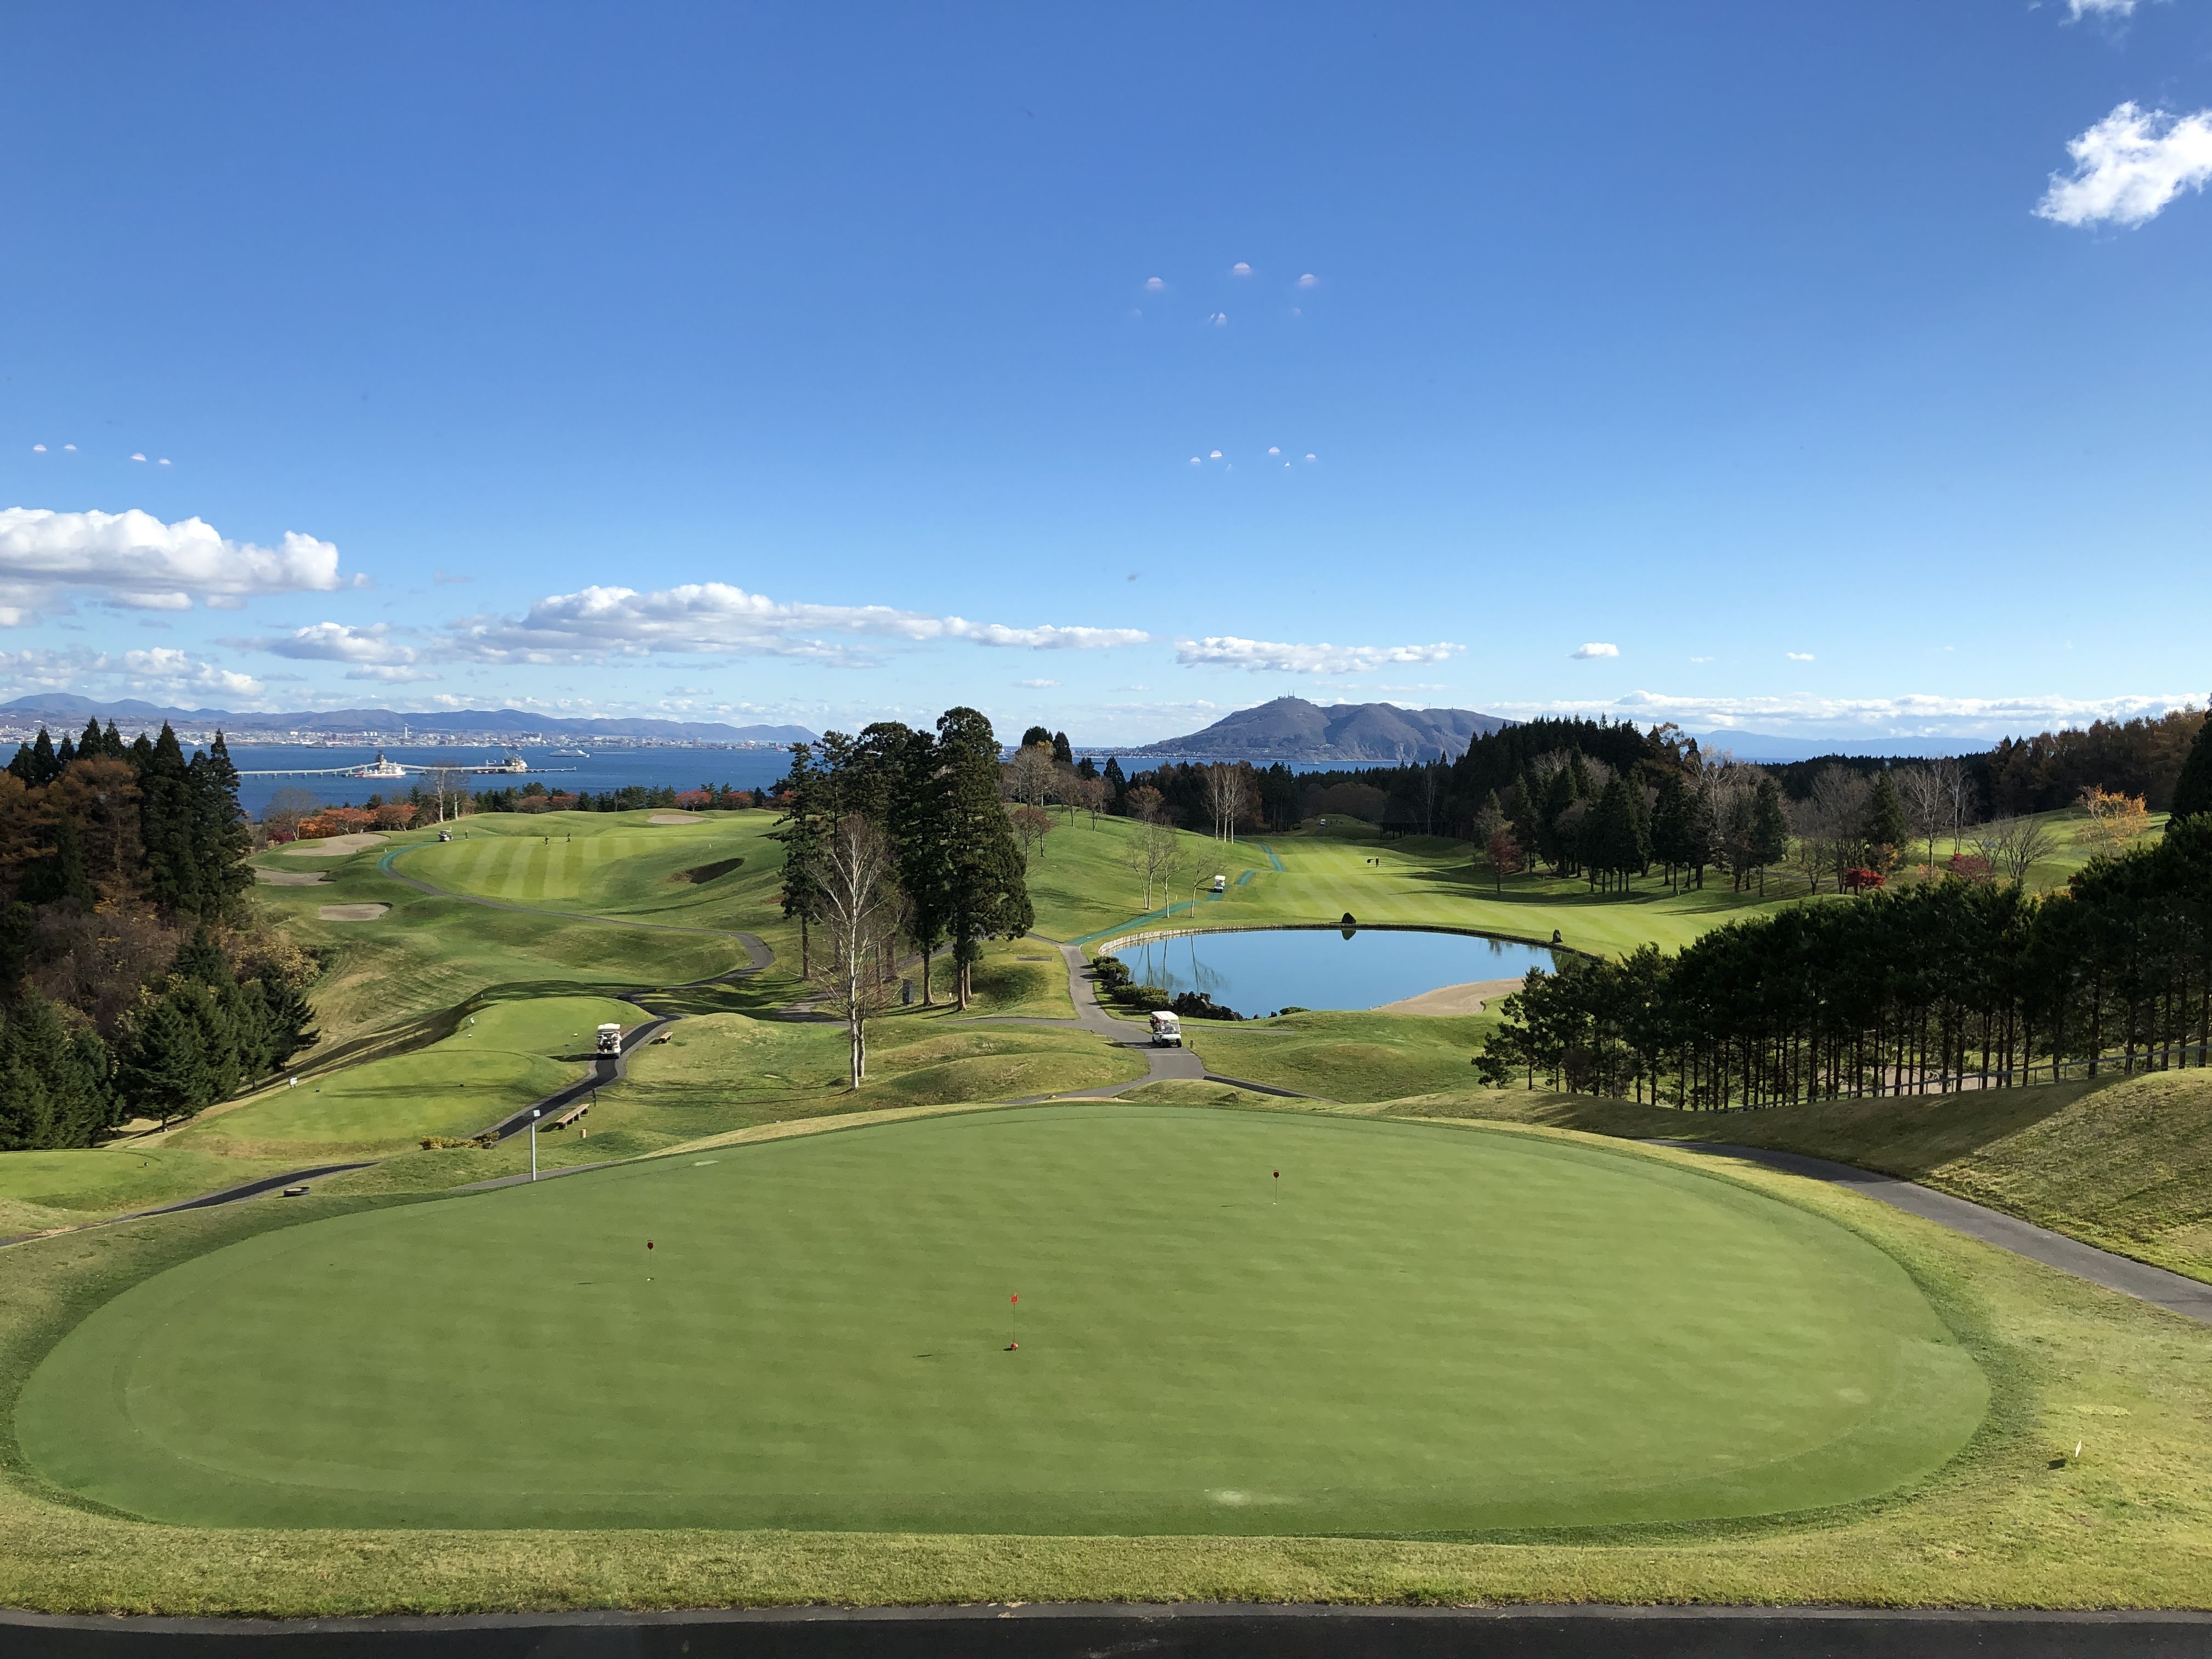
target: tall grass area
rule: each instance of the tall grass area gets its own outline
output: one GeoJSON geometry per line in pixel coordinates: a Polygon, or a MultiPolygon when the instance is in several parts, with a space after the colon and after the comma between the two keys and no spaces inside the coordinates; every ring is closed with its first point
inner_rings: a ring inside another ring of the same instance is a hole
{"type": "Polygon", "coordinates": [[[1552,1091],[1464,1090],[1395,1103],[1391,1110],[1416,1115],[1475,1117],[1524,1122],[1618,1136],[1706,1139],[1797,1152],[1897,1175],[2019,1216],[2100,1247],[2212,1282],[2212,1071],[2193,1070],[1950,1095],[1835,1101],[1723,1114],[1691,1113],[1552,1091]]]}

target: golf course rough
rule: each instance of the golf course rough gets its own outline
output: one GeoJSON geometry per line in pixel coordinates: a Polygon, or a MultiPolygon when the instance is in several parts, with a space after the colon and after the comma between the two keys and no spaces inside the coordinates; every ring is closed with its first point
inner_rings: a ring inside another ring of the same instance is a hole
{"type": "Polygon", "coordinates": [[[96,1310],[32,1375],[16,1412],[20,1446],[46,1480],[140,1517],[210,1526],[774,1527],[1032,1533],[1440,1533],[1696,1520],[1808,1510],[1892,1491],[1948,1461],[1985,1412],[1985,1380],[1895,1261],[1850,1230],[1710,1173],[1543,1136],[1396,1122],[1097,1102],[988,1111],[818,1134],[321,1220],[251,1237],[162,1273],[96,1310]]]}

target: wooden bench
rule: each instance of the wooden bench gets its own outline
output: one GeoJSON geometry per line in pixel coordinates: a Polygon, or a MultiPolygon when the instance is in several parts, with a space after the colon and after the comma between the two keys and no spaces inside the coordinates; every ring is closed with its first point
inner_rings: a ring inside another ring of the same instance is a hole
{"type": "Polygon", "coordinates": [[[556,1115],[543,1121],[538,1126],[541,1132],[549,1129],[559,1129],[568,1127],[587,1115],[591,1104],[586,1098],[556,1115]]]}

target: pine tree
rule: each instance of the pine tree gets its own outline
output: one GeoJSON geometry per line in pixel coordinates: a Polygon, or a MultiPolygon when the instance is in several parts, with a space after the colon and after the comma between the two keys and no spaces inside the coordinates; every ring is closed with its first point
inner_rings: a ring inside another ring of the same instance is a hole
{"type": "Polygon", "coordinates": [[[1056,764],[1071,765],[1074,763],[1071,744],[1066,732],[1054,733],[1050,740],[1053,750],[1053,757],[1056,764]]]}
{"type": "MultiPolygon", "coordinates": [[[[1754,799],[1750,838],[1750,853],[1753,863],[1759,867],[1762,897],[1765,868],[1781,861],[1787,854],[1790,843],[1790,827],[1778,785],[1771,774],[1762,775],[1754,799]]],[[[1893,792],[1890,800],[1895,805],[1893,792]]]]}
{"type": "Polygon", "coordinates": [[[87,759],[106,757],[107,754],[106,742],[96,716],[88,718],[85,731],[77,741],[76,750],[78,757],[87,759]]]}
{"type": "Polygon", "coordinates": [[[85,1147],[113,1122],[106,1046],[88,1026],[72,1027],[59,1008],[28,988],[10,1005],[0,1029],[0,1149],[85,1147]]]}
{"type": "Polygon", "coordinates": [[[124,761],[131,757],[131,750],[121,737],[114,720],[111,718],[102,735],[102,751],[105,757],[124,761]]]}
{"type": "Polygon", "coordinates": [[[141,839],[147,866],[149,897],[163,908],[191,915],[200,914],[202,892],[196,858],[191,785],[181,750],[172,728],[165,722],[157,740],[149,745],[143,732],[132,753],[140,789],[141,839]]]}
{"type": "Polygon", "coordinates": [[[286,1063],[294,1054],[312,1045],[319,1036],[313,1026],[313,1012],[303,993],[289,983],[273,963],[264,967],[258,976],[268,1032],[269,1063],[272,1069],[286,1063]]]}
{"type": "Polygon", "coordinates": [[[943,769],[947,918],[955,963],[957,1002],[965,1011],[972,994],[972,969],[986,937],[1016,938],[1027,932],[1033,921],[1024,860],[1012,834],[1000,798],[999,745],[988,718],[970,708],[949,709],[938,721],[938,748],[943,769]]]}
{"type": "Polygon", "coordinates": [[[1898,849],[1906,845],[1911,834],[1898,794],[1887,769],[1877,775],[1869,799],[1866,817],[1861,831],[1873,860],[1886,868],[1894,864],[1898,849]]]}
{"type": "Polygon", "coordinates": [[[22,897],[33,903],[65,903],[82,912],[90,912],[96,898],[87,872],[81,836],[74,814],[64,811],[56,821],[52,850],[27,870],[21,886],[22,897]]]}
{"type": "Polygon", "coordinates": [[[785,854],[781,894],[782,912],[787,919],[796,919],[800,925],[801,977],[810,975],[810,922],[819,898],[812,874],[826,832],[825,799],[826,785],[821,770],[816,767],[814,746],[802,743],[790,745],[791,766],[781,787],[783,814],[771,836],[783,845],[785,854]]]}
{"type": "Polygon", "coordinates": [[[2172,822],[2193,816],[2212,811],[2212,714],[2208,714],[2186,757],[2178,780],[2171,809],[2172,822]]]}
{"type": "Polygon", "coordinates": [[[207,927],[202,923],[179,948],[170,971],[178,977],[191,980],[218,990],[235,983],[235,977],[227,956],[215,941],[207,927]]]}
{"type": "Polygon", "coordinates": [[[1118,757],[1110,756],[1102,775],[1109,787],[1109,811],[1115,817],[1127,817],[1127,795],[1129,787],[1127,777],[1119,765],[1118,757]]]}
{"type": "Polygon", "coordinates": [[[199,901],[196,914],[209,919],[229,914],[254,878],[247,861],[252,851],[251,837],[238,799],[239,775],[229,758],[223,735],[218,730],[208,749],[196,755],[186,769],[191,813],[191,843],[199,901]]]}
{"type": "Polygon", "coordinates": [[[213,994],[204,986],[181,981],[158,993],[149,988],[126,1018],[114,1069],[117,1096],[131,1109],[164,1122],[193,1113],[216,1098],[217,1066],[206,1050],[206,1034],[211,1021],[202,1017],[201,1003],[212,1006],[213,994]]]}
{"type": "Polygon", "coordinates": [[[52,782],[59,773],[61,766],[48,731],[42,723],[32,744],[21,745],[6,769],[30,787],[40,787],[52,782]]]}
{"type": "Polygon", "coordinates": [[[70,737],[65,732],[55,753],[57,775],[66,769],[77,757],[77,752],[70,737]]]}
{"type": "Polygon", "coordinates": [[[1571,839],[1561,822],[1567,811],[1581,796],[1575,780],[1575,773],[1581,769],[1577,756],[1576,766],[1556,769],[1544,786],[1537,821],[1537,847],[1543,858],[1553,866],[1555,875],[1567,873],[1573,851],[1571,839]]]}
{"type": "Polygon", "coordinates": [[[1032,726],[1024,732],[1019,748],[1025,748],[1040,744],[1048,747],[1054,743],[1054,735],[1048,728],[1040,724],[1032,726]]]}
{"type": "Polygon", "coordinates": [[[892,842],[899,883],[908,899],[907,927],[909,938],[922,958],[922,999],[926,1006],[933,1001],[932,955],[945,938],[951,918],[944,810],[945,779],[933,735],[899,726],[899,740],[886,754],[893,776],[884,828],[892,842]]]}
{"type": "Polygon", "coordinates": [[[1675,880],[1678,872],[1691,863],[1696,850],[1693,840],[1694,823],[1689,793],[1681,773],[1670,767],[1661,773],[1650,822],[1650,845],[1655,856],[1667,866],[1670,885],[1675,880]]]}

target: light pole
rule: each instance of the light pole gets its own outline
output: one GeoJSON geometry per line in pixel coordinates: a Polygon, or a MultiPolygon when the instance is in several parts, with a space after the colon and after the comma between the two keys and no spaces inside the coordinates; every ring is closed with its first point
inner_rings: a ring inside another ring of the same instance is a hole
{"type": "Polygon", "coordinates": [[[531,1180],[533,1183],[538,1177],[537,1121],[540,1115],[539,1110],[534,1109],[532,1113],[529,1132],[531,1155],[531,1180]]]}

